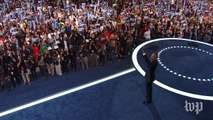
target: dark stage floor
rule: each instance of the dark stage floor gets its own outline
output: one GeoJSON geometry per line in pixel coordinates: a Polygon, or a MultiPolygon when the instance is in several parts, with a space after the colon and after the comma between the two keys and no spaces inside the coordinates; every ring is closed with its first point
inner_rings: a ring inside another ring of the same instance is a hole
{"type": "MultiPolygon", "coordinates": [[[[46,102],[6,115],[0,118],[2,120],[212,120],[213,118],[212,113],[213,101],[203,99],[210,99],[213,94],[212,88],[213,82],[213,63],[212,65],[213,57],[212,53],[213,51],[213,47],[197,43],[196,46],[188,44],[190,42],[182,41],[159,41],[146,45],[145,49],[148,55],[153,52],[160,52],[159,60],[160,62],[156,71],[157,81],[170,87],[184,92],[199,95],[208,96],[210,97],[197,98],[193,98],[181,95],[167,90],[155,84],[153,86],[153,103],[148,105],[144,105],[143,102],[145,99],[144,95],[145,87],[145,80],[141,74],[135,69],[130,69],[133,71],[123,75],[98,84],[94,85],[46,102]],[[186,107],[186,101],[189,108],[188,113],[186,107]],[[200,109],[199,113],[196,113],[196,109],[200,109]]],[[[60,77],[51,78],[47,81],[40,79],[34,82],[29,86],[20,86],[12,91],[0,93],[0,109],[1,113],[12,108],[34,101],[59,92],[65,90],[90,83],[102,78],[115,74],[128,69],[126,60],[117,62],[101,67],[93,68],[88,71],[79,71],[70,73],[60,77]]],[[[142,69],[145,69],[145,61],[142,59],[141,48],[137,58],[142,69]]]]}

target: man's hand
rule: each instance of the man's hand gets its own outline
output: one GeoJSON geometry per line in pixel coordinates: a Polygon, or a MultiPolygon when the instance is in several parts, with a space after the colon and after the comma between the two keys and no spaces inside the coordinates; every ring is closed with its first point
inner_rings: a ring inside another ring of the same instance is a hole
{"type": "Polygon", "coordinates": [[[144,48],[142,48],[142,52],[144,57],[146,55],[146,51],[145,53],[144,48]]]}
{"type": "Polygon", "coordinates": [[[145,54],[147,53],[143,52],[143,56],[147,55],[145,54]]]}

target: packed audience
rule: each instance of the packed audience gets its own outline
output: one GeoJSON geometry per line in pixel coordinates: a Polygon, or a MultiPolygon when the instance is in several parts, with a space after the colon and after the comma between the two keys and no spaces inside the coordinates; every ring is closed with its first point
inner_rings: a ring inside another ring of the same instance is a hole
{"type": "Polygon", "coordinates": [[[211,0],[75,0],[1,0],[0,9],[0,90],[6,89],[10,90],[12,86],[14,87],[23,83],[28,86],[33,79],[37,79],[42,76],[48,79],[48,76],[60,76],[67,72],[80,69],[87,70],[94,66],[102,66],[107,62],[124,59],[130,59],[132,52],[136,46],[146,41],[158,38],[172,37],[179,38],[185,38],[212,43],[213,39],[212,28],[213,30],[213,4],[211,0]]]}

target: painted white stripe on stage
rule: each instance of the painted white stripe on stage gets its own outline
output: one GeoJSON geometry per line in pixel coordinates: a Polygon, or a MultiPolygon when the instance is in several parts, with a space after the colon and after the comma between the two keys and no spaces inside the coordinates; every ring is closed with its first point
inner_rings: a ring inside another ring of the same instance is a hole
{"type": "Polygon", "coordinates": [[[64,91],[47,97],[37,100],[33,102],[28,103],[12,109],[5,111],[0,113],[0,117],[16,112],[33,106],[46,102],[50,100],[58,98],[74,92],[79,91],[86,88],[102,83],[113,79],[124,75],[135,71],[137,69],[133,68],[129,68],[131,69],[128,69],[124,71],[112,75],[101,79],[99,79],[93,82],[79,86],[71,89],[67,90],[64,91]]]}

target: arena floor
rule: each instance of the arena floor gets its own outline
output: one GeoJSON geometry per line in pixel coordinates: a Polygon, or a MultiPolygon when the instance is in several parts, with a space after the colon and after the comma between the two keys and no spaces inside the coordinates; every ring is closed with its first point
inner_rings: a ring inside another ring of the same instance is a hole
{"type": "Polygon", "coordinates": [[[133,54],[133,60],[135,68],[131,68],[127,67],[127,61],[125,60],[100,67],[93,68],[88,71],[81,71],[73,72],[59,77],[49,78],[46,82],[43,78],[32,82],[31,86],[20,86],[10,92],[7,91],[0,93],[0,119],[3,120],[212,120],[213,118],[211,111],[213,107],[213,93],[212,89],[213,81],[213,63],[213,46],[208,44],[195,42],[182,39],[158,39],[158,40],[143,44],[138,47],[133,54]],[[149,56],[153,52],[157,52],[159,55],[159,64],[157,68],[155,85],[153,83],[153,103],[148,105],[143,105],[145,86],[145,79],[143,78],[145,66],[145,62],[142,58],[142,46],[149,56]]]}

